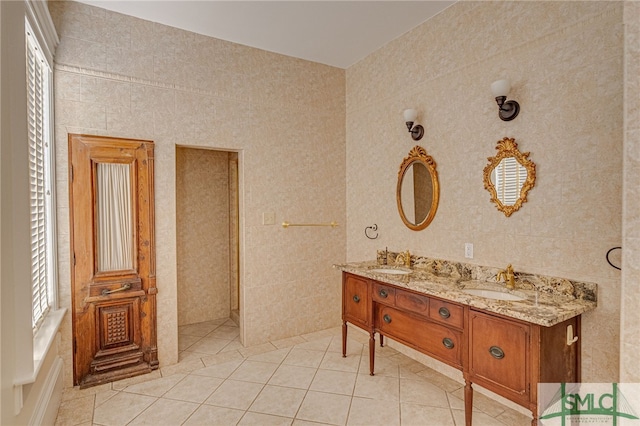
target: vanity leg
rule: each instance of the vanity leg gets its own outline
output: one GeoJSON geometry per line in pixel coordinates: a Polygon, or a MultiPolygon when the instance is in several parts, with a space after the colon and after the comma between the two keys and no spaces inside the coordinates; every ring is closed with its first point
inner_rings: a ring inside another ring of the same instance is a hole
{"type": "Polygon", "coordinates": [[[345,321],[343,321],[342,328],[342,356],[345,357],[346,357],[347,334],[347,322],[345,321]]]}
{"type": "Polygon", "coordinates": [[[375,349],[375,342],[374,333],[372,332],[370,333],[369,346],[369,351],[370,371],[370,375],[373,376],[374,374],[374,369],[375,349]]]}
{"type": "Polygon", "coordinates": [[[379,334],[380,340],[380,347],[383,347],[384,345],[384,336],[381,334],[379,334]]]}
{"type": "Polygon", "coordinates": [[[464,396],[465,410],[465,426],[472,426],[472,417],[473,395],[473,391],[471,382],[469,380],[465,380],[464,396]]]}

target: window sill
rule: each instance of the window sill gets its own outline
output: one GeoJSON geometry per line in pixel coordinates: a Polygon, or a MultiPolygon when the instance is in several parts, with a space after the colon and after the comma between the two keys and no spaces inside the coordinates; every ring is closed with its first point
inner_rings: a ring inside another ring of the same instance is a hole
{"type": "Polygon", "coordinates": [[[67,309],[59,309],[54,311],[50,311],[46,316],[43,322],[33,338],[33,360],[34,364],[32,373],[28,376],[16,378],[14,382],[15,386],[27,385],[35,382],[45,358],[55,338],[67,309]]]}

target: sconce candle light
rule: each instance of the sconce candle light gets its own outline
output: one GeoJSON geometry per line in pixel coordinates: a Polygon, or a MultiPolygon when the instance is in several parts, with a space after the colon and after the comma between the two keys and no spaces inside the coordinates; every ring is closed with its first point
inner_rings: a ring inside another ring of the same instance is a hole
{"type": "Polygon", "coordinates": [[[419,140],[423,137],[424,133],[424,127],[418,124],[414,126],[414,123],[417,118],[418,112],[414,109],[406,109],[404,112],[404,119],[409,132],[410,132],[412,137],[415,141],[419,140]]]}
{"type": "Polygon", "coordinates": [[[511,121],[517,117],[520,108],[518,103],[514,100],[506,101],[507,95],[510,90],[510,83],[507,79],[495,81],[491,85],[491,89],[499,108],[499,117],[504,121],[511,121]]]}

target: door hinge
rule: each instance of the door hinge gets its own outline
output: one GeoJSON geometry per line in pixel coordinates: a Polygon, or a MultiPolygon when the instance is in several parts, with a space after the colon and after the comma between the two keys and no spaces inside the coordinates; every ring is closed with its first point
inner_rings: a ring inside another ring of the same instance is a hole
{"type": "Polygon", "coordinates": [[[75,337],[74,336],[73,343],[73,349],[74,353],[77,353],[77,341],[75,337]]]}
{"type": "Polygon", "coordinates": [[[73,265],[76,266],[76,256],[74,251],[73,256],[73,265]]]}
{"type": "Polygon", "coordinates": [[[73,167],[72,165],[68,166],[70,167],[70,179],[72,183],[74,179],[74,172],[73,167]]]}

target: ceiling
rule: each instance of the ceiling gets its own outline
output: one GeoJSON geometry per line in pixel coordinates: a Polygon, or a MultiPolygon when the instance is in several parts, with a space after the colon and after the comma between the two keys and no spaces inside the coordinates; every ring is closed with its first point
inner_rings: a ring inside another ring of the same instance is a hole
{"type": "Polygon", "coordinates": [[[129,15],[221,39],[341,68],[347,68],[394,39],[429,19],[451,5],[454,1],[235,1],[194,1],[138,0],[134,1],[106,0],[79,0],[85,3],[129,15]]]}

